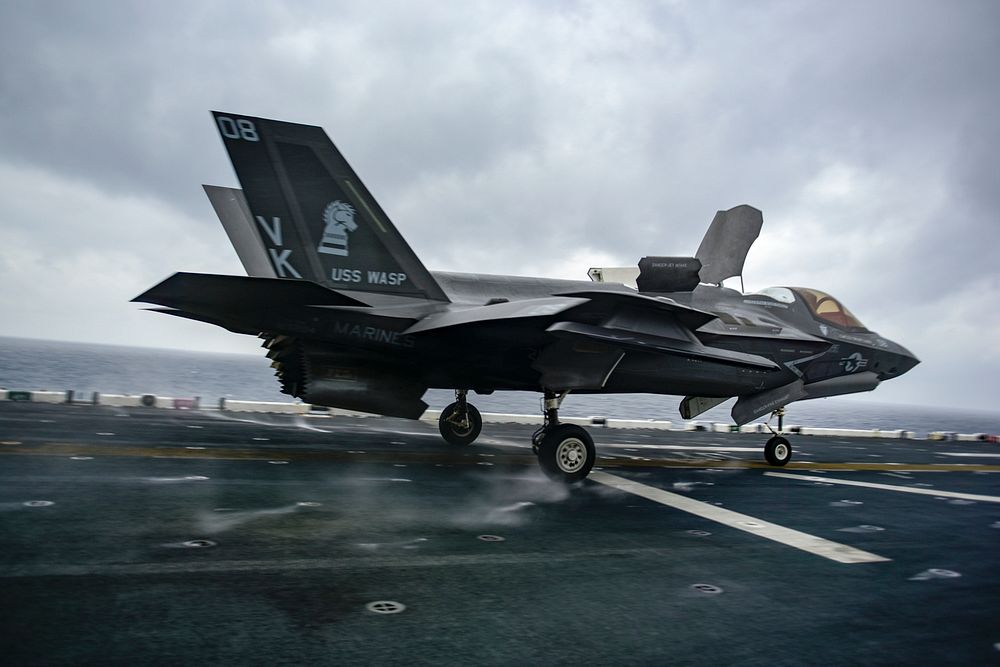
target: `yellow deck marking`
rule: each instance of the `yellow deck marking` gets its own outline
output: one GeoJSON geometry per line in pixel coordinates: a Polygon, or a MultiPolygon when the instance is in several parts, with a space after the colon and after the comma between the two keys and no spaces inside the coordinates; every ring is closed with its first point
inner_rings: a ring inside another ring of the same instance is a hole
{"type": "MultiPolygon", "coordinates": [[[[236,460],[332,460],[398,463],[396,462],[471,464],[481,461],[477,452],[461,453],[429,450],[421,452],[388,449],[367,452],[361,455],[342,449],[296,449],[253,447],[210,447],[204,450],[191,450],[182,445],[138,445],[99,443],[51,443],[9,445],[0,449],[0,454],[57,456],[78,455],[236,460]]],[[[786,471],[827,470],[831,471],[958,472],[1000,472],[1000,464],[933,463],[919,464],[888,462],[835,462],[811,461],[790,463],[779,470],[786,471]]],[[[719,460],[715,459],[694,460],[657,459],[643,460],[599,457],[597,465],[603,469],[626,468],[675,468],[682,469],[701,468],[743,470],[752,469],[777,470],[765,462],[736,459],[719,460]]],[[[499,464],[536,466],[538,460],[532,455],[497,453],[494,462],[499,464]]]]}

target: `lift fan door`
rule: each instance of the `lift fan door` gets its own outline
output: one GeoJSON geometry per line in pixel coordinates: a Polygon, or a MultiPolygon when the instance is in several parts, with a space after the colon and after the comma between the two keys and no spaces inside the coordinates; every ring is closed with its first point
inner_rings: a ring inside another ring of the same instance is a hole
{"type": "Polygon", "coordinates": [[[717,212],[695,255],[701,263],[700,280],[705,283],[720,284],[727,278],[742,275],[745,260],[750,248],[759,235],[763,222],[761,211],[748,205],[741,205],[725,211],[717,212]]]}

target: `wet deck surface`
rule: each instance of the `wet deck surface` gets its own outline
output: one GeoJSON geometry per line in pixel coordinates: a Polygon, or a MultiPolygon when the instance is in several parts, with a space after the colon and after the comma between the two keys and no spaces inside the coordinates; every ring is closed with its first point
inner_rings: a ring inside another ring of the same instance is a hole
{"type": "Polygon", "coordinates": [[[793,436],[793,463],[779,470],[762,462],[763,436],[593,429],[602,468],[584,485],[568,489],[542,477],[527,446],[532,427],[488,424],[479,443],[459,450],[442,443],[434,425],[390,419],[312,418],[80,406],[0,403],[0,632],[6,664],[148,664],[190,662],[221,664],[696,664],[797,665],[994,664],[1000,662],[1000,445],[793,436]],[[368,606],[382,600],[406,605],[398,614],[378,614],[368,606]]]}

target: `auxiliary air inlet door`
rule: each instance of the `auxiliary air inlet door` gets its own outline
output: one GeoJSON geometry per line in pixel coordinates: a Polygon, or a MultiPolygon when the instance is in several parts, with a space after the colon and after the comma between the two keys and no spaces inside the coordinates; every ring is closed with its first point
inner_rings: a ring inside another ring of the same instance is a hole
{"type": "Polygon", "coordinates": [[[763,222],[761,211],[748,205],[741,205],[725,211],[717,212],[696,253],[696,258],[701,261],[700,280],[705,283],[720,284],[728,278],[742,275],[745,260],[750,248],[759,235],[763,222]]]}

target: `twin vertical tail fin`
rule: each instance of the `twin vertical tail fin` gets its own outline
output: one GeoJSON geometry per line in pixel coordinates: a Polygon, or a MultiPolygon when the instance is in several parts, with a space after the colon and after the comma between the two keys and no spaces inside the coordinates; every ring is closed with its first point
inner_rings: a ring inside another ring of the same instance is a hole
{"type": "Polygon", "coordinates": [[[445,293],[411,249],[322,128],[213,111],[214,119],[243,189],[244,205],[235,190],[205,187],[251,276],[269,273],[277,277],[309,280],[330,288],[447,301],[445,293]],[[247,215],[253,224],[246,229],[247,215]]]}

